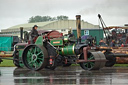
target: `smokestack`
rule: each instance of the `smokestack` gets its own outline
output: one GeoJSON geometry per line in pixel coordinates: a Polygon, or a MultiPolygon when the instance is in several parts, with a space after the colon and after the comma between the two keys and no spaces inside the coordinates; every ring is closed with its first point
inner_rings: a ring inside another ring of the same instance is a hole
{"type": "Polygon", "coordinates": [[[77,33],[77,43],[81,43],[81,15],[76,15],[76,21],[77,33]]]}
{"type": "Polygon", "coordinates": [[[23,27],[20,27],[20,40],[22,43],[23,37],[23,27]]]}

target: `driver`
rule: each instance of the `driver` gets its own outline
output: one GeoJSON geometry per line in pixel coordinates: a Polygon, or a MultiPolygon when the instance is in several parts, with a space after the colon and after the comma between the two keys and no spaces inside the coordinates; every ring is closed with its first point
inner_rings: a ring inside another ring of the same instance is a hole
{"type": "Polygon", "coordinates": [[[34,25],[31,32],[31,37],[32,39],[31,43],[33,44],[34,43],[34,39],[39,36],[37,29],[39,27],[36,25],[34,25]]]}

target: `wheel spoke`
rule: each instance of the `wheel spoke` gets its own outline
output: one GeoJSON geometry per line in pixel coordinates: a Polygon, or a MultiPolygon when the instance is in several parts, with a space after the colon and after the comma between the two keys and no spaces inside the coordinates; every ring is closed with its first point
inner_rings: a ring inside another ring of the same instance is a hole
{"type": "Polygon", "coordinates": [[[43,59],[38,57],[37,59],[39,60],[43,60],[43,59]]]}
{"type": "Polygon", "coordinates": [[[27,64],[32,64],[32,61],[31,61],[27,64]]]}
{"type": "Polygon", "coordinates": [[[35,46],[34,53],[35,55],[36,53],[37,48],[35,46]]]}
{"type": "MultiPolygon", "coordinates": [[[[88,62],[87,68],[91,68],[95,65],[94,64],[93,62],[88,62]]],[[[94,58],[93,54],[92,56],[91,54],[88,59],[89,60],[93,60],[94,58]]]]}
{"type": "Polygon", "coordinates": [[[33,47],[30,49],[32,54],[34,54],[35,49],[34,48],[36,47],[33,47]]]}
{"type": "Polygon", "coordinates": [[[29,59],[32,61],[29,61],[33,63],[34,62],[33,59],[29,59]]]}
{"type": "Polygon", "coordinates": [[[39,52],[37,55],[37,56],[41,54],[43,52],[39,52]]]}
{"type": "Polygon", "coordinates": [[[29,63],[30,67],[33,67],[34,62],[32,61],[30,62],[29,63]]]}
{"type": "Polygon", "coordinates": [[[40,64],[36,61],[37,66],[40,66],[40,64]]]}
{"type": "Polygon", "coordinates": [[[88,67],[88,62],[87,64],[87,69],[88,67]]]}
{"type": "Polygon", "coordinates": [[[37,66],[35,62],[34,61],[34,66],[36,69],[37,66]]]}
{"type": "Polygon", "coordinates": [[[90,60],[91,60],[95,57],[91,56],[91,57],[87,59],[90,60]]]}
{"type": "Polygon", "coordinates": [[[86,64],[88,63],[84,63],[84,66],[88,65],[86,64]]]}
{"type": "Polygon", "coordinates": [[[33,55],[32,50],[30,50],[27,52],[31,54],[29,55],[33,55]]]}
{"type": "Polygon", "coordinates": [[[91,62],[90,63],[90,68],[92,68],[94,64],[91,62]]]}
{"type": "Polygon", "coordinates": [[[90,64],[94,65],[93,61],[92,63],[91,61],[90,64]]]}
{"type": "Polygon", "coordinates": [[[30,67],[33,67],[33,62],[32,61],[28,63],[30,67]]]}

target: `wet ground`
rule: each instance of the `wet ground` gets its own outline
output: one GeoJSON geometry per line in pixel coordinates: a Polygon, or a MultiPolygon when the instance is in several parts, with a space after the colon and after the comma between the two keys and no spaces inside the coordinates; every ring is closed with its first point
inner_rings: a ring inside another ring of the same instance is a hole
{"type": "Polygon", "coordinates": [[[128,67],[118,67],[104,68],[100,70],[96,71],[85,71],[78,66],[72,66],[70,67],[59,67],[53,71],[44,69],[45,70],[37,71],[30,71],[30,70],[12,67],[0,67],[0,85],[67,85],[71,84],[76,85],[109,85],[128,85],[128,67]]]}

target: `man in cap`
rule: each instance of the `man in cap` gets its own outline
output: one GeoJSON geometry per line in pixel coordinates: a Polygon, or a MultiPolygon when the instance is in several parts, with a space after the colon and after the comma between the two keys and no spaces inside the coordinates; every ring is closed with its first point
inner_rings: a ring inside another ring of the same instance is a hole
{"type": "Polygon", "coordinates": [[[34,43],[34,39],[39,36],[37,29],[39,27],[36,25],[34,25],[31,32],[32,43],[31,41],[32,45],[34,43]]]}

